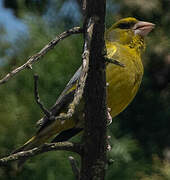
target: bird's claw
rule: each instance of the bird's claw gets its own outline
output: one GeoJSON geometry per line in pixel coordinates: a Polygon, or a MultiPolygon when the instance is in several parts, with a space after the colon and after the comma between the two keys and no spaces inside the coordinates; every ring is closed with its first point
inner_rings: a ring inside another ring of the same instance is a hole
{"type": "Polygon", "coordinates": [[[111,108],[108,108],[107,111],[107,126],[109,126],[112,122],[112,118],[110,114],[111,108]]]}
{"type": "Polygon", "coordinates": [[[109,143],[110,138],[111,140],[111,136],[107,136],[107,142],[106,149],[107,151],[111,151],[112,148],[110,144],[109,143]]]}

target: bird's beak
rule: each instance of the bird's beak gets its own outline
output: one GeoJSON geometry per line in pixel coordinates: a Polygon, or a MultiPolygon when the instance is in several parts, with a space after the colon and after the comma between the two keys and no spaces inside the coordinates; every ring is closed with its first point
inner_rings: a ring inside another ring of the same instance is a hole
{"type": "Polygon", "coordinates": [[[137,22],[133,27],[132,29],[136,35],[137,34],[138,34],[142,36],[146,36],[155,26],[155,24],[148,22],[141,21],[137,22]]]}

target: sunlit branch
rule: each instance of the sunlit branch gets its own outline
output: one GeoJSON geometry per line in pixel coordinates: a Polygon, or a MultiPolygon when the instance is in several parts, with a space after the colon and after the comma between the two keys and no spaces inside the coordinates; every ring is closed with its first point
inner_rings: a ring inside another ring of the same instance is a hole
{"type": "Polygon", "coordinates": [[[71,35],[74,34],[82,33],[83,29],[79,27],[75,27],[73,28],[68,30],[64,32],[59,35],[58,35],[51,41],[46,45],[37,53],[34,55],[28,58],[27,62],[24,64],[15,69],[8,73],[5,77],[0,80],[0,85],[5,83],[13,77],[18,73],[23,70],[27,68],[28,68],[32,69],[32,65],[36,62],[39,61],[42,56],[43,56],[49,51],[54,48],[57,43],[71,35]]]}
{"type": "Polygon", "coordinates": [[[81,145],[79,144],[68,142],[57,142],[59,143],[54,143],[44,144],[43,146],[34,148],[32,149],[31,150],[18,152],[14,154],[12,154],[6,157],[0,159],[0,166],[4,165],[12,161],[21,160],[21,159],[30,158],[39,154],[51,151],[62,150],[68,151],[75,152],[79,154],[81,154],[81,145]]]}

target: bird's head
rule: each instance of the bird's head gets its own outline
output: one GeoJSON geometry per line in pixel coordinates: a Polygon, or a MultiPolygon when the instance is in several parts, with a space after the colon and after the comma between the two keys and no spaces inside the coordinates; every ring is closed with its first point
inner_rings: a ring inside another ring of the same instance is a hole
{"type": "Polygon", "coordinates": [[[155,25],[152,23],[148,22],[140,21],[132,17],[128,17],[120,20],[114,24],[113,23],[112,27],[107,30],[105,36],[106,41],[113,42],[119,42],[120,44],[127,45],[132,45],[134,41],[143,40],[146,35],[153,29],[155,25]]]}

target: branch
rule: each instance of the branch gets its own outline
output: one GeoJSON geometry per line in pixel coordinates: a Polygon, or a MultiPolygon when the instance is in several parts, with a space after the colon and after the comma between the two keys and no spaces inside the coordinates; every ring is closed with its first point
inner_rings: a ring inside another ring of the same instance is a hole
{"type": "Polygon", "coordinates": [[[28,58],[27,62],[24,64],[13,70],[9,73],[3,78],[0,81],[0,85],[5,83],[18,73],[23,70],[27,68],[31,68],[32,70],[32,65],[36,62],[50,50],[54,48],[57,43],[62,40],[73,34],[83,33],[81,32],[83,32],[82,28],[78,27],[74,27],[74,28],[68,30],[55,37],[56,38],[51,41],[40,50],[39,52],[32,56],[28,58]]]}
{"type": "Polygon", "coordinates": [[[80,176],[80,171],[77,164],[76,160],[73,158],[75,157],[69,156],[69,160],[72,168],[72,170],[75,176],[76,180],[79,180],[80,176]]]}
{"type": "Polygon", "coordinates": [[[38,75],[34,75],[34,93],[35,99],[37,103],[40,107],[41,109],[48,118],[50,118],[51,113],[48,111],[48,108],[47,110],[41,101],[40,98],[38,91],[38,77],[39,79],[38,75]]]}
{"type": "Polygon", "coordinates": [[[106,57],[105,56],[105,61],[109,63],[111,63],[117,65],[121,67],[125,67],[125,65],[119,61],[117,60],[110,59],[106,57]]]}
{"type": "Polygon", "coordinates": [[[86,179],[95,180],[104,180],[105,175],[106,155],[106,127],[107,123],[106,100],[106,82],[105,69],[106,65],[104,57],[105,42],[104,41],[104,32],[105,28],[104,24],[105,20],[105,16],[106,0],[83,0],[83,7],[85,11],[84,34],[85,40],[89,39],[88,38],[89,33],[88,26],[93,17],[94,23],[92,30],[92,34],[90,42],[89,65],[88,75],[87,77],[86,84],[84,92],[85,109],[85,115],[83,141],[84,146],[82,158],[81,163],[81,174],[80,180],[88,180],[86,179]]]}
{"type": "MultiPolygon", "coordinates": [[[[82,55],[82,67],[80,76],[76,85],[76,89],[74,94],[74,98],[72,102],[69,104],[68,111],[65,113],[60,113],[57,117],[53,118],[53,117],[49,120],[64,120],[68,119],[72,117],[75,111],[76,106],[78,105],[82,97],[84,91],[85,83],[87,76],[88,68],[89,64],[89,60],[90,44],[90,40],[92,35],[92,31],[94,23],[93,24],[92,20],[91,20],[88,26],[88,34],[87,39],[84,44],[84,49],[82,55]]],[[[45,119],[40,119],[37,124],[39,125],[43,124],[43,120],[45,119]]]]}
{"type": "Polygon", "coordinates": [[[92,34],[92,30],[94,25],[94,21],[93,23],[92,20],[91,20],[88,27],[87,31],[89,32],[87,37],[87,41],[86,39],[84,46],[84,50],[82,54],[82,68],[80,77],[77,83],[77,87],[75,92],[74,94],[74,98],[72,102],[69,106],[68,112],[67,113],[65,117],[68,118],[72,117],[73,113],[74,115],[75,108],[79,103],[82,97],[85,85],[85,80],[86,82],[87,75],[89,64],[89,58],[90,46],[90,42],[92,34]]]}
{"type": "Polygon", "coordinates": [[[23,159],[32,157],[37,155],[43,153],[51,151],[62,150],[68,151],[75,152],[79,154],[81,154],[81,145],[76,143],[66,142],[59,142],[57,143],[53,143],[45,144],[41,147],[37,147],[30,150],[26,151],[19,152],[8,156],[0,159],[0,166],[4,165],[12,161],[20,160],[23,159]]]}
{"type": "MultiPolygon", "coordinates": [[[[82,97],[84,89],[87,76],[88,69],[89,65],[89,55],[90,49],[89,42],[87,41],[85,41],[84,48],[84,50],[82,54],[82,68],[80,77],[78,81],[76,91],[75,90],[74,98],[72,102],[69,106],[68,114],[73,115],[73,114],[75,110],[75,108],[79,103],[82,97]]],[[[94,24],[91,23],[88,28],[88,31],[92,31],[90,30],[92,29],[94,24]]],[[[89,39],[91,38],[89,37],[88,37],[89,39]]]]}
{"type": "MultiPolygon", "coordinates": [[[[61,113],[56,117],[53,119],[52,118],[50,120],[56,120],[54,121],[61,120],[65,120],[71,118],[74,113],[75,109],[75,108],[79,103],[82,97],[84,88],[87,75],[88,68],[89,62],[90,43],[90,42],[92,34],[92,31],[94,24],[93,20],[91,19],[88,25],[87,32],[88,30],[87,40],[85,41],[83,54],[82,55],[82,61],[83,61],[82,65],[82,69],[79,80],[78,80],[77,84],[76,88],[77,87],[74,94],[74,98],[72,102],[69,106],[67,113],[61,113]]],[[[35,95],[37,103],[40,105],[42,110],[44,111],[51,117],[51,113],[47,111],[47,112],[43,105],[40,101],[37,88],[37,78],[35,75],[35,95]]],[[[36,148],[34,148],[33,150],[35,149],[35,152],[39,151],[38,152],[38,153],[33,154],[34,157],[36,155],[42,153],[42,151],[36,148]]],[[[28,155],[28,159],[30,157],[32,157],[32,153],[33,152],[27,151],[30,155],[28,155]]],[[[16,159],[17,158],[13,159],[16,160],[16,159]]],[[[62,150],[64,150],[63,148],[62,150]]]]}

